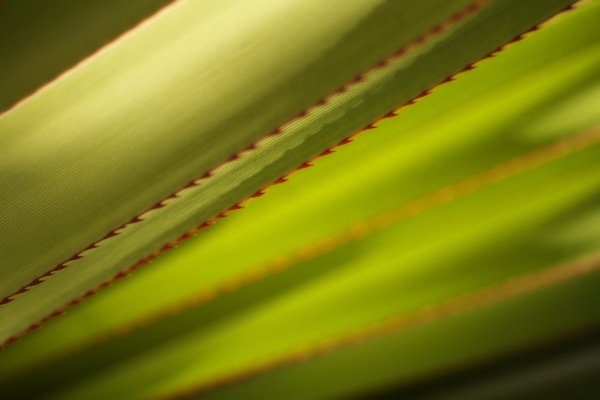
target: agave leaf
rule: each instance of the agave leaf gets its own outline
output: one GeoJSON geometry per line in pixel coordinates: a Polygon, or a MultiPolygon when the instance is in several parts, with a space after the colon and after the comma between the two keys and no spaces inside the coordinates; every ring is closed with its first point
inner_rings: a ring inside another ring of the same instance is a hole
{"type": "MultiPolygon", "coordinates": [[[[542,270],[598,250],[598,243],[575,239],[557,246],[553,242],[570,228],[572,221],[598,212],[598,186],[600,182],[600,135],[596,132],[594,145],[521,172],[500,182],[465,195],[346,244],[339,248],[218,298],[213,301],[114,342],[60,369],[55,365],[33,379],[42,379],[35,384],[14,383],[19,390],[39,390],[48,395],[68,375],[68,387],[57,392],[56,398],[105,398],[118,395],[124,398],[167,392],[198,383],[208,386],[224,381],[231,375],[262,372],[263,365],[291,353],[295,361],[298,357],[295,349],[311,348],[327,338],[335,342],[355,329],[426,307],[456,296],[478,290],[513,277],[542,270]],[[76,371],[80,368],[94,373],[75,383],[76,371]],[[561,182],[561,192],[556,192],[556,182],[561,182]],[[99,364],[105,366],[97,371],[92,370],[99,364]]],[[[579,311],[552,316],[542,330],[536,322],[531,327],[538,338],[598,320],[597,307],[583,307],[573,299],[569,304],[579,311]]],[[[500,349],[517,343],[494,340],[483,341],[478,353],[464,352],[454,363],[500,349]]],[[[585,305],[596,292],[595,286],[586,281],[567,293],[572,297],[575,292],[585,305]]],[[[337,384],[340,389],[357,389],[340,378],[337,384]]],[[[522,328],[523,340],[534,334],[522,328]]],[[[305,397],[322,395],[317,388],[305,397]]],[[[598,235],[598,227],[588,232],[589,237],[598,235]]],[[[486,318],[496,319],[498,313],[493,311],[486,318]]],[[[385,372],[388,366],[384,364],[375,364],[385,372]]],[[[530,307],[540,307],[537,299],[530,307]]],[[[434,356],[431,362],[435,366],[438,361],[434,356]]]]}
{"type": "MultiPolygon", "coordinates": [[[[6,296],[103,237],[123,224],[245,147],[335,88],[364,71],[365,66],[347,66],[331,87],[309,92],[281,115],[267,123],[245,120],[243,130],[219,128],[219,120],[232,124],[232,117],[241,112],[256,117],[255,103],[268,94],[270,99],[281,99],[269,92],[308,69],[308,75],[330,75],[330,70],[314,68],[314,63],[326,54],[328,67],[339,67],[343,58],[351,58],[358,49],[350,46],[348,37],[364,18],[371,18],[376,1],[345,9],[334,23],[323,24],[307,33],[299,43],[280,52],[282,41],[291,41],[313,16],[315,5],[291,5],[267,8],[252,22],[241,23],[255,4],[183,2],[91,59],[3,116],[1,129],[6,143],[3,158],[8,167],[18,160],[29,160],[30,173],[8,175],[4,200],[9,211],[3,214],[3,225],[13,226],[11,246],[3,251],[3,261],[20,267],[20,273],[2,280],[0,295],[6,296]],[[25,254],[18,244],[26,237],[27,225],[38,231],[38,245],[25,254]],[[206,36],[225,21],[230,25],[221,27],[223,32],[231,32],[231,28],[244,26],[244,30],[228,34],[215,43],[215,34],[206,36]],[[294,23],[285,33],[274,34],[288,23],[280,18],[287,13],[293,16],[294,23]],[[247,42],[258,50],[240,53],[239,48],[247,42]],[[34,188],[14,193],[26,183],[39,183],[34,188]],[[47,200],[41,205],[35,193],[42,193],[47,200]],[[255,125],[262,125],[258,133],[242,133],[246,130],[256,130],[255,125]],[[263,85],[252,85],[257,81],[265,81],[268,75],[271,79],[263,85]],[[36,165],[43,165],[48,172],[34,170],[36,165]],[[22,210],[27,210],[29,217],[24,222],[22,210]],[[255,61],[250,73],[242,75],[255,61]],[[294,63],[294,48],[299,59],[294,63]],[[68,230],[79,230],[75,236],[68,230]],[[195,166],[181,166],[190,162],[195,166]]],[[[465,6],[466,1],[459,2],[429,20],[421,18],[413,29],[405,29],[392,48],[401,47],[465,6]]],[[[358,63],[373,64],[388,56],[391,51],[375,47],[377,53],[358,63]]],[[[329,20],[339,13],[339,4],[333,3],[321,11],[323,20],[329,20]]],[[[422,5],[413,9],[417,16],[425,11],[422,5]]]]}
{"type": "MultiPolygon", "coordinates": [[[[70,310],[69,314],[37,335],[37,344],[30,343],[31,356],[42,355],[124,324],[197,293],[283,257],[361,221],[415,199],[557,139],[588,127],[576,118],[564,119],[569,123],[560,133],[547,137],[531,134],[532,124],[543,122],[546,115],[556,115],[556,109],[549,113],[546,107],[569,108],[582,92],[582,87],[593,87],[597,78],[596,21],[598,8],[587,7],[562,18],[560,22],[512,46],[492,61],[486,60],[476,69],[451,84],[440,87],[435,94],[408,108],[401,110],[401,116],[380,122],[377,129],[359,136],[352,145],[341,147],[334,156],[318,159],[318,166],[293,175],[290,182],[273,188],[268,195],[247,204],[248,210],[231,214],[191,243],[185,241],[175,253],[163,255],[149,270],[139,271],[135,280],[122,282],[99,298],[89,299],[85,308],[70,310]],[[355,162],[360,155],[362,163],[355,162]]],[[[20,351],[8,364],[26,363],[29,356],[20,351]]]]}
{"type": "Polygon", "coordinates": [[[4,298],[0,313],[3,322],[0,340],[4,340],[73,301],[201,223],[215,216],[353,133],[559,11],[573,1],[508,1],[471,2],[467,1],[383,2],[372,0],[349,5],[344,2],[275,2],[267,7],[265,3],[182,1],[138,31],[75,69],[0,117],[4,145],[1,156],[6,178],[0,200],[3,204],[2,225],[8,227],[0,241],[3,268],[0,272],[0,294],[4,298]],[[362,78],[301,119],[277,129],[282,123],[357,76],[362,78]],[[277,132],[243,155],[237,153],[270,132],[277,132]],[[366,68],[375,66],[399,48],[401,52],[364,76],[366,68]],[[210,178],[197,180],[227,160],[210,178]],[[259,10],[253,19],[246,18],[251,10],[259,10]],[[28,171],[14,168],[26,162],[28,171]]]}
{"type": "MultiPolygon", "coordinates": [[[[300,3],[267,7],[252,21],[246,21],[246,11],[257,5],[247,4],[182,2],[132,34],[116,43],[2,116],[0,129],[5,143],[2,159],[7,170],[3,202],[3,226],[11,227],[11,240],[2,240],[2,263],[13,268],[3,268],[0,295],[10,303],[13,295],[42,284],[53,270],[60,270],[93,251],[103,237],[109,239],[103,244],[121,242],[120,227],[139,220],[139,213],[150,208],[167,208],[160,202],[247,146],[328,93],[409,42],[465,7],[466,0],[442,7],[429,18],[420,18],[433,3],[406,9],[407,25],[401,29],[391,14],[388,21],[399,33],[390,41],[381,41],[389,32],[375,28],[372,38],[356,48],[353,38],[374,25],[384,27],[373,13],[377,2],[368,2],[338,11],[339,4],[332,3],[326,8],[300,3]],[[307,79],[325,83],[298,95],[289,88],[297,80],[304,84],[307,79]],[[315,8],[320,9],[323,22],[299,37],[308,20],[313,21],[315,8]],[[29,173],[13,171],[17,161],[29,160],[29,173]],[[303,38],[283,52],[277,50],[297,37],[303,38]],[[255,107],[267,107],[273,115],[257,114],[255,107]],[[286,13],[294,22],[289,24],[280,18],[286,13]],[[233,117],[241,112],[246,115],[244,122],[233,117]],[[36,231],[35,247],[31,243],[31,231],[36,231]],[[216,36],[215,30],[218,26],[226,35],[216,36]],[[347,58],[356,59],[357,66],[346,62],[347,58]],[[250,50],[240,53],[240,46],[249,46],[250,50]],[[340,73],[330,80],[332,70],[340,73]]],[[[149,252],[145,249],[139,254],[127,256],[120,266],[104,272],[103,280],[137,261],[149,252]]],[[[230,199],[192,224],[197,225],[231,205],[230,199]]]]}
{"type": "MultiPolygon", "coordinates": [[[[577,104],[597,104],[599,51],[588,35],[598,9],[591,7],[539,33],[539,61],[519,64],[520,79],[509,86],[503,83],[515,77],[508,73],[493,80],[505,66],[482,63],[479,70],[446,87],[447,99],[469,87],[474,93],[486,91],[477,82],[490,81],[487,93],[430,108],[436,119],[425,123],[428,98],[419,106],[401,111],[404,117],[381,121],[379,129],[340,150],[338,155],[318,161],[320,170],[309,170],[255,203],[223,225],[179,250],[139,276],[72,313],[9,350],[1,361],[5,371],[37,357],[44,346],[51,352],[145,314],[144,304],[156,310],[201,288],[219,287],[221,297],[168,319],[161,319],[145,328],[40,371],[6,389],[17,392],[29,389],[60,398],[128,398],[139,394],[178,393],[184,388],[221,385],[224,377],[261,373],[261,365],[294,355],[295,349],[312,348],[323,339],[333,339],[357,328],[410,312],[526,274],[540,272],[598,250],[597,225],[585,223],[598,213],[598,144],[576,151],[579,145],[554,154],[548,144],[598,123],[595,112],[569,113],[577,104]],[[344,242],[336,242],[324,252],[301,250],[308,243],[413,199],[418,199],[447,184],[449,198],[425,208],[411,219],[383,217],[384,226],[344,242]],[[287,253],[289,249],[311,260],[294,260],[288,269],[251,281],[245,287],[239,283],[258,272],[248,269],[287,253]],[[475,192],[461,192],[452,183],[497,165],[503,180],[484,179],[475,192]],[[557,51],[555,39],[570,31],[572,43],[557,51]],[[543,127],[562,112],[561,126],[550,131],[543,127]],[[536,158],[522,154],[554,155],[535,165],[536,158]],[[266,212],[277,204],[288,206],[267,216],[266,212]],[[327,180],[320,182],[308,178],[313,172],[327,180]],[[354,166],[357,154],[364,156],[359,168],[354,166]],[[412,128],[400,137],[399,129],[412,128]],[[272,242],[273,248],[256,245],[272,242]],[[203,264],[219,268],[198,268],[203,264]]],[[[526,341],[547,337],[598,319],[595,309],[586,308],[594,287],[594,275],[587,280],[576,280],[520,297],[499,298],[497,302],[430,324],[256,379],[252,383],[210,393],[216,398],[280,397],[317,398],[365,390],[399,380],[406,380],[497,352],[526,341]],[[519,318],[531,317],[543,302],[582,312],[562,312],[557,318],[533,321],[508,335],[476,343],[460,340],[467,332],[481,339],[482,326],[491,331],[519,318]],[[445,336],[458,343],[450,349],[433,345],[445,336]],[[369,357],[370,373],[360,372],[365,351],[374,349],[369,357]],[[398,364],[380,362],[393,353],[408,361],[398,364]],[[306,385],[307,380],[320,375],[329,377],[322,385],[306,385]],[[573,301],[573,293],[585,293],[580,302],[573,301]]],[[[515,45],[498,57],[533,57],[525,42],[515,45]]]]}

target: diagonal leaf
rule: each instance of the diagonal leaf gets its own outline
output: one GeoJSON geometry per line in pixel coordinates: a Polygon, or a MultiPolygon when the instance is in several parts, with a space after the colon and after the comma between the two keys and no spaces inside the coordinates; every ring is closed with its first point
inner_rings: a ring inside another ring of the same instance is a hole
{"type": "MultiPolygon", "coordinates": [[[[564,143],[582,143],[574,146],[547,147],[563,158],[553,161],[554,155],[537,167],[538,157],[526,156],[492,170],[491,174],[509,179],[496,184],[493,179],[474,193],[449,190],[449,203],[443,201],[407,220],[401,220],[317,257],[218,298],[198,309],[193,309],[69,360],[62,366],[31,376],[38,385],[15,383],[16,387],[38,388],[48,394],[56,390],[59,397],[88,398],[115,395],[129,396],[147,388],[149,375],[156,378],[147,392],[175,389],[199,382],[218,382],[220,374],[229,374],[235,364],[250,372],[260,363],[292,349],[398,313],[402,313],[530,271],[535,271],[598,249],[597,229],[583,223],[597,212],[598,145],[577,151],[584,143],[567,139],[564,143]],[[83,381],[63,392],[61,376],[69,376],[69,385],[77,375],[83,381]],[[560,182],[561,192],[555,193],[556,182],[560,182]],[[235,337],[244,337],[244,342],[235,342],[235,337]],[[444,254],[444,262],[439,262],[438,254],[444,254]],[[271,341],[261,342],[263,337],[273,337],[271,341]],[[293,324],[285,318],[294,315],[293,324]]],[[[479,111],[471,113],[468,122],[457,117],[456,109],[450,108],[449,115],[423,127],[421,137],[429,130],[438,133],[440,125],[450,125],[437,136],[423,140],[429,145],[451,130],[464,134],[452,137],[446,160],[458,160],[458,155],[479,161],[470,168],[480,169],[496,161],[478,159],[482,148],[496,148],[498,159],[544,145],[590,122],[577,117],[565,118],[562,128],[546,136],[540,136],[540,127],[555,114],[564,113],[583,99],[594,99],[598,49],[590,47],[563,61],[539,68],[510,87],[498,88],[494,94],[473,100],[479,111]],[[511,104],[525,93],[534,93],[534,89],[545,88],[545,92],[523,99],[508,116],[489,119],[500,105],[511,104]],[[465,127],[478,121],[487,124],[461,132],[461,120],[465,127]]],[[[363,166],[371,177],[386,169],[397,156],[389,142],[376,138],[367,142],[380,157],[363,166]],[[383,161],[384,150],[390,151],[387,163],[383,161]]],[[[345,161],[342,153],[331,159],[331,172],[339,174],[345,161]]],[[[378,379],[397,379],[396,369],[388,373],[383,365],[378,379]]],[[[337,390],[351,390],[340,379],[329,382],[337,390]]],[[[399,185],[415,195],[427,187],[399,185]]],[[[409,171],[426,171],[432,165],[416,163],[409,171]]],[[[340,186],[329,183],[321,188],[322,194],[331,186],[332,193],[340,193],[340,186]]],[[[391,119],[381,124],[390,124],[389,136],[394,137],[393,124],[401,119],[391,119]]],[[[92,308],[86,311],[91,319],[103,315],[92,308]]],[[[364,170],[348,170],[346,175],[360,177],[364,170]]],[[[298,203],[298,211],[311,201],[309,196],[298,203]]],[[[450,359],[449,364],[470,358],[468,351],[460,359],[450,359]]],[[[212,236],[207,236],[197,243],[205,245],[212,236]]],[[[189,276],[189,272],[179,277],[179,285],[189,276]]],[[[374,383],[357,379],[367,388],[374,383]]],[[[554,331],[549,328],[539,335],[550,335],[554,331]]],[[[571,326],[569,320],[564,320],[563,330],[571,326]]],[[[479,348],[479,356],[490,349],[479,348]]],[[[420,175],[411,173],[409,182],[420,175]]],[[[51,331],[41,343],[47,344],[51,331]]],[[[135,280],[126,284],[135,289],[135,280]]],[[[542,149],[540,154],[556,154],[542,149]]],[[[456,180],[452,175],[441,179],[456,180]]]]}
{"type": "Polygon", "coordinates": [[[4,296],[2,336],[4,340],[45,317],[181,235],[253,193],[389,111],[498,47],[572,2],[564,0],[546,1],[542,7],[535,1],[445,2],[432,0],[427,2],[363,2],[342,9],[335,1],[323,7],[321,2],[275,3],[249,22],[244,11],[255,7],[250,3],[198,3],[183,1],[155,21],[0,117],[0,128],[6,144],[0,157],[7,172],[1,199],[4,211],[1,221],[11,235],[1,239],[2,264],[12,266],[1,271],[0,292],[4,296]],[[214,176],[198,182],[194,180],[339,86],[401,47],[400,55],[381,66],[303,118],[289,124],[251,150],[214,171],[214,176]],[[241,36],[223,35],[217,44],[208,33],[234,26],[241,36]],[[14,164],[30,160],[28,173],[14,172],[14,164]],[[247,53],[232,52],[244,43],[253,43],[247,53]],[[300,83],[312,82],[300,92],[293,89],[300,83]],[[395,11],[402,12],[404,24],[398,25],[395,11]],[[174,195],[168,194],[192,182],[192,186],[174,195]],[[270,111],[257,119],[257,108],[270,111]],[[308,32],[303,28],[308,20],[314,28],[308,32]],[[163,41],[166,32],[178,40],[163,41]],[[290,45],[290,37],[303,39],[290,45]],[[145,52],[151,42],[156,51],[145,52]]]}
{"type": "MultiPolygon", "coordinates": [[[[42,355],[113,327],[117,328],[133,319],[219,284],[295,251],[362,220],[419,197],[551,141],[557,135],[546,137],[531,134],[523,121],[543,121],[547,106],[568,108],[580,95],[581,87],[595,87],[597,64],[594,36],[584,32],[595,32],[598,7],[565,16],[561,23],[546,28],[526,41],[513,45],[496,59],[482,63],[479,68],[412,107],[401,111],[401,116],[380,122],[378,129],[361,136],[350,146],[345,146],[334,156],[319,160],[319,167],[294,175],[290,183],[276,188],[267,196],[248,204],[250,210],[230,215],[231,221],[220,221],[209,234],[158,261],[150,270],[141,271],[135,280],[122,283],[97,298],[88,300],[85,308],[73,310],[54,326],[47,327],[47,336],[41,333],[36,344],[30,343],[31,356],[42,355]],[[502,84],[507,79],[515,79],[515,75],[501,74],[514,64],[522,67],[520,79],[511,84],[502,84]],[[458,106],[450,102],[469,90],[480,91],[476,97],[458,106]],[[570,56],[552,63],[558,54],[570,56]],[[204,265],[219,265],[219,268],[200,268],[204,265]],[[422,110],[432,110],[429,120],[422,110]],[[364,161],[356,164],[356,156],[362,156],[364,161]]],[[[558,135],[587,128],[575,118],[558,135]]],[[[10,358],[13,367],[29,358],[18,352],[19,358],[10,358]]]]}

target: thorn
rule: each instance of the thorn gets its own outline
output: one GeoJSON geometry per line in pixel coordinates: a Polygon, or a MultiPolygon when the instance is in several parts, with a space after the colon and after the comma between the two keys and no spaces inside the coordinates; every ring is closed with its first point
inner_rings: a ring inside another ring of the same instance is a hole
{"type": "MultiPolygon", "coordinates": [[[[183,186],[178,192],[179,192],[186,189],[196,186],[196,180],[192,180],[183,186]]],[[[201,177],[204,178],[211,175],[209,174],[211,173],[207,172],[201,177]]]]}
{"type": "MultiPolygon", "coordinates": [[[[81,252],[79,253],[82,253],[88,250],[90,250],[98,247],[98,242],[94,243],[93,243],[89,245],[81,252]]],[[[102,238],[101,240],[103,240],[102,238]]]]}
{"type": "Polygon", "coordinates": [[[66,268],[68,266],[63,263],[55,267],[53,271],[59,271],[66,268]]]}
{"type": "Polygon", "coordinates": [[[84,300],[88,298],[96,295],[98,293],[94,290],[90,290],[78,299],[76,304],[80,304],[84,300]]]}
{"type": "Polygon", "coordinates": [[[313,164],[308,163],[310,162],[306,162],[304,163],[297,168],[298,170],[307,168],[313,166],[313,164]]]}
{"type": "Polygon", "coordinates": [[[30,289],[32,284],[34,285],[37,284],[41,283],[41,281],[37,283],[33,282],[32,282],[26,286],[25,286],[21,288],[16,292],[11,295],[10,294],[11,301],[14,300],[15,297],[26,292],[30,289]]]}
{"type": "MultiPolygon", "coordinates": [[[[164,199],[153,205],[148,211],[162,208],[164,205],[164,203],[162,203],[168,199],[164,199]]],[[[180,192],[183,188],[179,190],[177,191],[180,192]]]]}
{"type": "Polygon", "coordinates": [[[145,258],[146,261],[152,260],[157,257],[157,256],[161,251],[161,249],[158,249],[145,258]]]}
{"type": "MultiPolygon", "coordinates": [[[[176,243],[172,242],[170,243],[169,243],[164,246],[158,251],[154,253],[156,253],[155,256],[157,256],[162,252],[171,250],[175,248],[175,244],[176,243]]],[[[129,268],[127,271],[129,272],[129,268]]]]}
{"type": "Polygon", "coordinates": [[[249,197],[251,198],[257,198],[262,196],[266,193],[262,190],[259,191],[254,194],[249,197]]]}
{"type": "Polygon", "coordinates": [[[212,225],[212,222],[208,221],[207,221],[203,223],[198,227],[199,231],[200,229],[204,229],[212,225]]]}
{"type": "Polygon", "coordinates": [[[138,268],[140,265],[145,264],[146,264],[145,259],[142,259],[141,261],[125,269],[124,272],[131,272],[138,268]]]}
{"type": "Polygon", "coordinates": [[[137,268],[141,266],[149,263],[149,261],[144,258],[133,265],[132,268],[137,268]]]}
{"type": "Polygon", "coordinates": [[[376,127],[372,124],[370,124],[368,125],[361,130],[367,130],[376,129],[376,127]]]}
{"type": "Polygon", "coordinates": [[[32,331],[37,329],[41,326],[44,321],[45,320],[40,320],[42,321],[37,322],[32,325],[31,326],[30,328],[32,331]]]}
{"type": "Polygon", "coordinates": [[[238,209],[242,209],[245,208],[238,203],[236,204],[230,208],[228,209],[231,211],[240,210],[238,209]]]}
{"type": "Polygon", "coordinates": [[[431,94],[433,92],[434,88],[438,87],[437,86],[437,85],[432,88],[428,89],[421,93],[420,97],[424,97],[431,94]]]}
{"type": "Polygon", "coordinates": [[[74,261],[78,260],[82,258],[82,256],[78,254],[77,254],[73,256],[66,261],[65,260],[65,264],[67,262],[74,261]]]}
{"type": "Polygon", "coordinates": [[[162,200],[161,201],[161,207],[165,204],[167,200],[174,199],[178,197],[178,193],[182,190],[180,188],[179,190],[171,194],[162,200]]]}
{"type": "Polygon", "coordinates": [[[336,146],[341,146],[346,145],[352,142],[353,140],[353,138],[352,137],[348,137],[339,142],[336,146]]]}
{"type": "Polygon", "coordinates": [[[119,234],[114,230],[110,232],[104,236],[101,240],[104,240],[115,236],[119,234]]]}
{"type": "Polygon", "coordinates": [[[128,276],[129,276],[129,274],[123,271],[123,272],[118,273],[113,279],[116,281],[117,280],[122,279],[128,276]]]}
{"type": "Polygon", "coordinates": [[[181,242],[189,239],[194,237],[194,235],[190,233],[186,233],[178,239],[178,242],[181,242]]]}

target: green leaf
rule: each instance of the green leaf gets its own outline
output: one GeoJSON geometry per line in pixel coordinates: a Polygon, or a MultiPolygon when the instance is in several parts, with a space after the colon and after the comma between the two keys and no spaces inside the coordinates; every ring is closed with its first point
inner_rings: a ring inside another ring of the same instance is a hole
{"type": "MultiPolygon", "coordinates": [[[[113,287],[6,350],[0,359],[0,371],[8,377],[0,390],[13,396],[86,399],[125,398],[203,392],[202,398],[325,398],[370,392],[383,386],[407,383],[597,323],[598,233],[600,171],[599,114],[600,60],[597,25],[599,6],[596,2],[563,17],[439,89],[435,93],[357,137],[355,141],[299,173],[214,226],[113,287]]],[[[255,160],[250,152],[222,169],[223,177],[239,176],[255,160]]],[[[330,112],[342,125],[356,117],[343,103],[330,112]]],[[[25,314],[31,305],[15,301],[7,305],[25,314]]],[[[202,186],[208,194],[210,181],[220,176],[220,170],[202,186]]],[[[25,295],[44,293],[45,283],[25,295]]]]}
{"type": "Polygon", "coordinates": [[[4,207],[0,223],[7,228],[0,241],[3,268],[0,272],[0,296],[4,298],[0,316],[5,321],[0,330],[0,340],[5,340],[121,273],[191,229],[212,218],[406,101],[450,76],[565,7],[573,1],[500,1],[481,2],[432,0],[420,3],[370,0],[348,6],[347,2],[274,2],[268,3],[183,1],[53,83],[0,117],[0,130],[5,144],[0,155],[6,173],[0,200],[4,207]],[[364,77],[305,116],[274,131],[281,124],[358,75],[364,77]],[[270,132],[280,132],[259,142],[256,149],[236,154],[270,132]],[[26,162],[27,170],[14,168],[26,162]],[[212,177],[200,178],[211,170],[212,177]],[[386,64],[375,65],[390,56],[386,64]]]}

